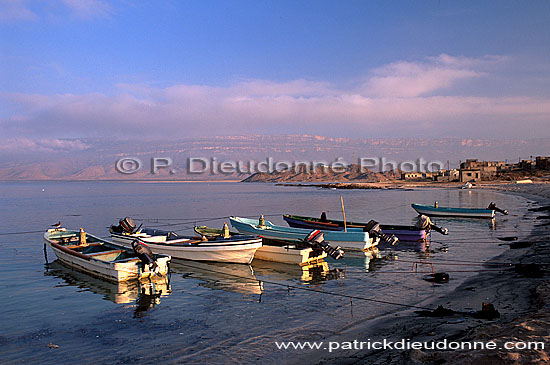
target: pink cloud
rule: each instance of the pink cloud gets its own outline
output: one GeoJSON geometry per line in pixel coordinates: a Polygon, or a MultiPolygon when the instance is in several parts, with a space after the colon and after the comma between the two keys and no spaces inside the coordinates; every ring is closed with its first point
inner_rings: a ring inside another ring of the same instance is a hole
{"type": "Polygon", "coordinates": [[[110,14],[112,9],[108,3],[104,1],[100,0],[60,0],[70,11],[73,16],[81,18],[91,18],[99,16],[105,16],[110,14]]]}
{"type": "Polygon", "coordinates": [[[431,57],[421,62],[396,62],[376,69],[371,72],[371,77],[363,84],[362,93],[366,95],[380,97],[415,97],[432,93],[439,90],[448,89],[460,81],[483,76],[487,74],[481,70],[479,66],[501,62],[504,57],[494,56],[487,56],[477,59],[462,57],[456,57],[443,54],[436,57],[431,57]]]}
{"type": "Polygon", "coordinates": [[[67,140],[51,138],[34,139],[24,138],[10,138],[3,141],[0,145],[0,151],[19,152],[60,152],[81,151],[89,148],[90,146],[79,140],[67,140]]]}
{"type": "Polygon", "coordinates": [[[0,19],[2,22],[25,21],[30,21],[38,19],[38,15],[31,11],[26,0],[2,0],[0,3],[0,19]]]}
{"type": "Polygon", "coordinates": [[[191,135],[214,135],[271,131],[337,130],[341,133],[351,134],[385,130],[407,135],[412,132],[420,134],[465,132],[483,127],[487,133],[511,133],[520,121],[523,127],[521,133],[537,133],[533,130],[550,119],[550,99],[542,97],[511,96],[501,97],[454,95],[450,93],[457,83],[482,77],[489,71],[479,71],[490,62],[502,62],[499,58],[484,57],[477,60],[442,55],[424,62],[396,62],[373,71],[369,80],[359,88],[342,90],[326,82],[299,79],[282,82],[266,80],[245,80],[225,87],[181,84],[163,88],[155,88],[144,85],[118,85],[119,92],[114,97],[99,93],[89,94],[32,95],[18,94],[3,95],[19,111],[0,122],[3,127],[12,134],[33,133],[49,133],[53,130],[70,132],[72,136],[92,135],[105,136],[131,134],[135,135],[180,137],[191,135]],[[445,89],[446,94],[438,93],[445,89]]]}
{"type": "Polygon", "coordinates": [[[0,0],[0,22],[33,21],[50,16],[58,16],[67,11],[73,17],[83,19],[88,19],[107,16],[112,13],[112,8],[105,0],[53,0],[47,2],[43,0],[0,0]]]}

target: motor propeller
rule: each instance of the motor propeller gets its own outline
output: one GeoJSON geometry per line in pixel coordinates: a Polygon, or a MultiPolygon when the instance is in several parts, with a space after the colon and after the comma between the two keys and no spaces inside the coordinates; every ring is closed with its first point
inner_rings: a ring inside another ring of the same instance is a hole
{"type": "Polygon", "coordinates": [[[501,213],[505,215],[508,215],[508,212],[509,211],[498,208],[494,202],[491,202],[488,207],[487,209],[494,210],[501,213]]]}
{"type": "Polygon", "coordinates": [[[325,252],[331,257],[337,260],[343,256],[344,252],[340,246],[333,247],[328,244],[324,241],[324,233],[319,230],[313,230],[305,237],[304,242],[305,242],[312,246],[312,248],[319,248],[325,252]]]}

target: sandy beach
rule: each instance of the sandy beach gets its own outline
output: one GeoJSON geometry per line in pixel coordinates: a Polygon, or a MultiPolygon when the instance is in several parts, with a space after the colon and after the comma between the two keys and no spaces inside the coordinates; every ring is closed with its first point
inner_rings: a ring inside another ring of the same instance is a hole
{"type": "MultiPolygon", "coordinates": [[[[482,272],[464,282],[452,294],[431,299],[417,305],[435,309],[439,304],[448,309],[476,311],[480,310],[483,302],[490,303],[500,312],[500,318],[492,320],[474,318],[468,315],[455,314],[447,317],[421,317],[412,310],[403,310],[387,316],[366,320],[324,340],[342,342],[378,340],[398,341],[404,339],[415,341],[494,341],[500,346],[506,342],[533,341],[548,343],[550,339],[550,282],[546,277],[519,271],[515,264],[535,264],[547,263],[550,246],[547,220],[535,218],[548,214],[548,210],[538,209],[550,206],[550,184],[490,184],[481,188],[493,189],[512,194],[519,194],[533,201],[532,208],[524,218],[534,221],[532,232],[517,232],[518,242],[529,242],[529,247],[508,250],[489,261],[514,264],[509,269],[482,272]]],[[[331,353],[327,351],[304,354],[297,359],[296,363],[345,364],[361,363],[378,364],[472,364],[503,364],[549,363],[550,359],[548,348],[541,350],[458,350],[452,351],[420,350],[337,350],[331,353]]],[[[545,272],[547,265],[539,267],[545,272]]]]}

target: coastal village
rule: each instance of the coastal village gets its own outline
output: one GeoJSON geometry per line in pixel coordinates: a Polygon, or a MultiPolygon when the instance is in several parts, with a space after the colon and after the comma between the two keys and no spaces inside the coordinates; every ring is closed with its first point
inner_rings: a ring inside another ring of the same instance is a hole
{"type": "Polygon", "coordinates": [[[531,157],[530,159],[520,160],[516,163],[509,163],[506,161],[478,161],[478,159],[468,159],[464,162],[460,162],[460,168],[443,170],[432,172],[402,172],[401,177],[402,180],[425,181],[474,183],[482,181],[499,180],[519,180],[523,177],[539,176],[545,174],[550,170],[550,157],[546,156],[538,156],[535,158],[531,157]]]}
{"type": "Polygon", "coordinates": [[[336,171],[327,167],[323,169],[311,169],[301,166],[295,166],[291,168],[270,172],[259,172],[251,175],[243,180],[243,182],[260,182],[281,183],[297,185],[316,183],[329,183],[322,186],[332,188],[370,188],[408,185],[471,184],[477,184],[503,182],[527,183],[544,181],[550,172],[550,156],[538,156],[537,157],[524,160],[519,159],[518,163],[510,163],[506,161],[481,161],[477,159],[468,159],[460,163],[458,169],[443,169],[438,171],[426,172],[392,170],[381,172],[377,172],[355,164],[348,165],[340,171],[336,171]]]}

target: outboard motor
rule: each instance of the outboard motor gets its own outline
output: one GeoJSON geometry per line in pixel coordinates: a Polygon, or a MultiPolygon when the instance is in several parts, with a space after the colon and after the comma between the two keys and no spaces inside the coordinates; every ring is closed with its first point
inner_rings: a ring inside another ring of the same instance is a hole
{"type": "Polygon", "coordinates": [[[132,234],[139,230],[141,226],[137,229],[136,230],[136,225],[133,220],[133,219],[129,217],[125,217],[125,218],[119,220],[119,226],[111,225],[110,230],[111,233],[117,233],[121,234],[123,233],[132,234]]]}
{"type": "Polygon", "coordinates": [[[507,210],[503,210],[497,207],[495,203],[493,202],[491,202],[488,207],[487,209],[494,210],[501,213],[505,215],[508,215],[508,211],[507,210]]]}
{"type": "Polygon", "coordinates": [[[339,259],[344,255],[344,251],[338,246],[335,248],[327,244],[324,240],[324,234],[319,230],[313,230],[305,237],[304,241],[312,246],[312,248],[319,248],[325,252],[331,257],[335,259],[339,259]]]}
{"type": "Polygon", "coordinates": [[[132,243],[133,250],[138,257],[141,261],[142,265],[142,270],[144,270],[146,265],[148,265],[150,271],[156,273],[157,267],[156,260],[155,262],[153,253],[149,247],[143,243],[135,239],[132,243]]]}
{"type": "Polygon", "coordinates": [[[123,230],[125,232],[130,234],[134,233],[136,229],[136,225],[133,220],[133,219],[129,217],[125,217],[119,221],[119,225],[123,230]]]}
{"type": "Polygon", "coordinates": [[[429,217],[425,215],[419,215],[417,219],[416,225],[416,228],[423,229],[429,232],[432,229],[444,235],[448,235],[448,229],[446,228],[440,227],[432,223],[429,217]]]}
{"type": "Polygon", "coordinates": [[[370,220],[367,224],[364,229],[364,231],[369,233],[369,236],[380,239],[381,242],[388,244],[393,245],[398,242],[398,238],[394,235],[390,235],[384,234],[381,228],[379,223],[373,220],[370,220]]]}

